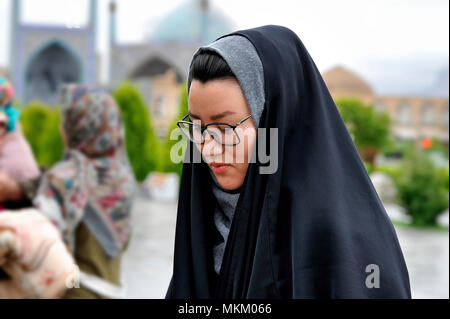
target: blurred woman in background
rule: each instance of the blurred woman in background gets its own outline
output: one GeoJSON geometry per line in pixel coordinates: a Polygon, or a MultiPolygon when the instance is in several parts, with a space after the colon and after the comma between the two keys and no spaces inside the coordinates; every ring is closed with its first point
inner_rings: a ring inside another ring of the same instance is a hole
{"type": "Polygon", "coordinates": [[[39,169],[29,145],[22,133],[18,125],[15,130],[11,132],[7,132],[8,118],[5,112],[0,111],[0,172],[6,174],[17,181],[35,178],[39,175],[39,169]]]}
{"type": "Polygon", "coordinates": [[[81,287],[68,290],[64,298],[123,298],[123,291],[120,286],[120,258],[128,242],[130,234],[130,215],[135,187],[135,181],[125,152],[123,127],[119,110],[113,98],[103,91],[89,91],[83,86],[71,86],[65,93],[66,104],[63,108],[63,125],[61,131],[66,146],[64,158],[43,174],[39,181],[39,189],[28,192],[20,186],[20,192],[23,197],[33,194],[33,205],[56,225],[80,270],[80,279],[81,287]]]}

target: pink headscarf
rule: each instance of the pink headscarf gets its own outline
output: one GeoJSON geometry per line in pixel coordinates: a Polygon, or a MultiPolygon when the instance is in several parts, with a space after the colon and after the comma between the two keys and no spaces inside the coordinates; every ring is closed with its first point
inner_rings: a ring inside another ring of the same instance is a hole
{"type": "Polygon", "coordinates": [[[13,179],[18,181],[30,179],[37,177],[40,173],[38,166],[36,162],[30,146],[23,135],[20,126],[13,132],[11,132],[0,138],[0,171],[6,173],[13,179]]]}

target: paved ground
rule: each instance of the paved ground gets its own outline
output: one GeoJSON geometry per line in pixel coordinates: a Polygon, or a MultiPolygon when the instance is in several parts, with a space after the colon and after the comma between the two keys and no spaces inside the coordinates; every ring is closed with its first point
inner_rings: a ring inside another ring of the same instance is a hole
{"type": "Polygon", "coordinates": [[[413,298],[425,299],[432,298],[442,298],[449,299],[449,233],[447,232],[420,230],[402,227],[397,227],[396,230],[409,272],[413,298]]]}
{"type": "Polygon", "coordinates": [[[173,252],[175,231],[176,215],[176,204],[172,203],[156,202],[143,199],[139,199],[135,204],[133,211],[134,227],[130,245],[124,256],[122,267],[123,279],[127,292],[127,298],[146,298],[155,299],[164,298],[171,278],[172,272],[173,252]]]}
{"type": "MultiPolygon", "coordinates": [[[[152,201],[141,198],[136,202],[133,213],[134,229],[132,240],[123,260],[123,280],[127,288],[127,297],[132,298],[163,298],[169,283],[172,271],[172,263],[174,236],[176,217],[176,204],[152,201]]],[[[398,227],[397,232],[405,257],[411,280],[413,298],[449,298],[449,232],[429,231],[398,227]]]]}

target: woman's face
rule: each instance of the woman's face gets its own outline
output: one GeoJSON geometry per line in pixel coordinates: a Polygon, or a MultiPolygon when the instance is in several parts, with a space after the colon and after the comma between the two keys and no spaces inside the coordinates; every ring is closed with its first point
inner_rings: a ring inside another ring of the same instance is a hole
{"type": "MultiPolygon", "coordinates": [[[[200,121],[202,127],[211,123],[229,123],[234,125],[251,115],[246,100],[238,83],[235,79],[220,79],[202,83],[197,80],[193,80],[191,84],[189,98],[189,113],[191,120],[195,122],[200,121]]],[[[256,128],[253,119],[251,118],[239,125],[235,132],[239,135],[240,143],[234,146],[226,146],[218,143],[207,133],[205,133],[205,144],[195,144],[201,153],[204,160],[209,166],[215,175],[219,183],[224,189],[233,190],[241,187],[245,178],[250,160],[256,141],[256,128]]]]}

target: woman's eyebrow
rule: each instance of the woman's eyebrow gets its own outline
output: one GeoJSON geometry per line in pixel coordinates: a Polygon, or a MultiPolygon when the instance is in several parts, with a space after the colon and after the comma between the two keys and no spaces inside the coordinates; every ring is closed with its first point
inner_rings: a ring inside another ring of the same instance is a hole
{"type": "MultiPolygon", "coordinates": [[[[224,111],[224,112],[211,116],[211,120],[217,120],[224,117],[225,116],[235,114],[235,112],[231,111],[224,111]]],[[[188,112],[189,116],[192,118],[196,119],[200,119],[200,116],[194,114],[190,112],[188,112]]]]}
{"type": "Polygon", "coordinates": [[[211,116],[211,120],[217,120],[224,117],[224,116],[229,115],[235,114],[235,112],[230,111],[227,111],[211,116]]]}
{"type": "Polygon", "coordinates": [[[188,112],[189,117],[197,119],[201,119],[200,118],[199,116],[194,114],[190,112],[188,112]]]}

